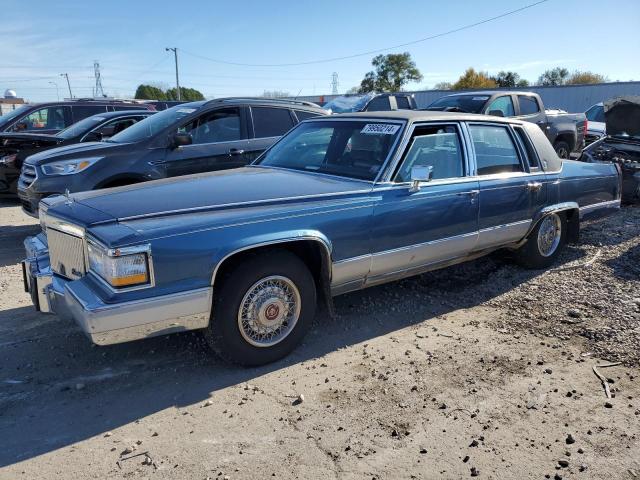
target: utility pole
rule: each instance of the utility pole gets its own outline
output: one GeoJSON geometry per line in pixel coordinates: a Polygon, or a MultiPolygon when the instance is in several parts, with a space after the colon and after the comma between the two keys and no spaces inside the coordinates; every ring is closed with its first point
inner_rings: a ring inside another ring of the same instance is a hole
{"type": "Polygon", "coordinates": [[[97,60],[94,63],[94,75],[95,81],[94,94],[94,98],[99,97],[105,97],[103,87],[101,81],[100,66],[97,60]]]}
{"type": "Polygon", "coordinates": [[[70,96],[71,100],[73,97],[70,84],[69,77],[67,73],[61,73],[60,76],[65,78],[68,86],[70,96]]]}
{"type": "Polygon", "coordinates": [[[338,73],[333,71],[332,76],[331,86],[332,90],[332,95],[338,95],[338,88],[339,84],[338,79],[338,73]]]}
{"type": "Polygon", "coordinates": [[[178,64],[178,60],[177,47],[167,47],[166,46],[165,51],[173,51],[174,53],[175,65],[176,78],[177,96],[177,100],[181,102],[181,95],[179,81],[178,64]]]}

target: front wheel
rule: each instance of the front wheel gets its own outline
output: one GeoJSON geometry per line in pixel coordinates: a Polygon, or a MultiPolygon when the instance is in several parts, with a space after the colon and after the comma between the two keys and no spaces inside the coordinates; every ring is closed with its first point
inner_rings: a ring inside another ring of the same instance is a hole
{"type": "Polygon", "coordinates": [[[559,255],[565,243],[566,237],[566,221],[564,216],[558,213],[552,213],[541,219],[533,230],[529,235],[526,242],[516,253],[516,257],[519,263],[529,268],[537,269],[546,268],[553,264],[559,255]]]}
{"type": "Polygon", "coordinates": [[[225,358],[242,365],[255,366],[272,362],[285,356],[297,346],[311,326],[316,308],[316,288],[313,276],[302,260],[294,254],[284,251],[269,251],[251,256],[235,266],[221,281],[221,286],[215,293],[213,313],[209,326],[205,331],[205,337],[210,346],[225,358]]]}

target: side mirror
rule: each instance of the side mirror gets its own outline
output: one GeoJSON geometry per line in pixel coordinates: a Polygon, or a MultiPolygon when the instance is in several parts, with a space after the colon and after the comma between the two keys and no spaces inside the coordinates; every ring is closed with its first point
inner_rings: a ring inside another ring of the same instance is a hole
{"type": "Polygon", "coordinates": [[[84,138],[83,141],[86,142],[91,142],[96,141],[94,142],[99,142],[103,140],[103,135],[101,132],[95,131],[91,131],[93,132],[89,132],[84,138]]]}
{"type": "Polygon", "coordinates": [[[172,148],[178,148],[183,146],[190,145],[193,143],[193,139],[191,135],[190,134],[182,133],[178,133],[173,136],[172,143],[172,148]]]}
{"type": "Polygon", "coordinates": [[[433,176],[433,166],[414,166],[411,170],[411,180],[412,184],[410,188],[411,193],[419,191],[421,182],[428,182],[432,180],[433,176]]]}
{"type": "Polygon", "coordinates": [[[27,130],[27,126],[28,126],[26,122],[19,122],[14,125],[12,130],[15,132],[19,132],[22,131],[27,130]]]}
{"type": "Polygon", "coordinates": [[[504,117],[504,112],[500,110],[490,110],[488,113],[488,115],[493,116],[504,117]]]}

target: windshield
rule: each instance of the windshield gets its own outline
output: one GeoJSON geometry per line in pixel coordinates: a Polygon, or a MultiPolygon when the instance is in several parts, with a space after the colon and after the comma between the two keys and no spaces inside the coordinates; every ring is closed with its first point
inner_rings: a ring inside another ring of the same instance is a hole
{"type": "Polygon", "coordinates": [[[135,143],[152,137],[164,129],[177,123],[183,118],[196,111],[198,107],[191,107],[183,105],[179,105],[155,114],[135,124],[123,131],[111,137],[107,142],[122,143],[135,143]]]}
{"type": "Polygon", "coordinates": [[[33,107],[30,105],[24,105],[20,107],[1,116],[0,117],[0,124],[8,123],[17,118],[27,113],[33,107]]]}
{"type": "Polygon", "coordinates": [[[434,110],[449,111],[471,113],[480,113],[490,96],[486,95],[456,95],[443,97],[433,102],[426,110],[434,110]]]}
{"type": "Polygon", "coordinates": [[[585,114],[588,120],[594,122],[600,122],[605,123],[604,109],[603,105],[594,105],[585,112],[585,114]]]}
{"type": "Polygon", "coordinates": [[[256,163],[261,165],[328,174],[362,180],[373,181],[381,170],[392,147],[402,128],[399,123],[373,123],[365,121],[310,121],[301,124],[284,137],[262,156],[256,163]]]}
{"type": "Polygon", "coordinates": [[[343,96],[333,99],[323,106],[324,109],[329,110],[333,113],[339,113],[358,112],[363,110],[368,102],[376,95],[372,93],[367,94],[343,96]]]}
{"type": "Polygon", "coordinates": [[[105,120],[105,116],[95,115],[90,117],[89,117],[82,120],[60,131],[56,136],[66,139],[70,139],[81,135],[88,132],[93,128],[101,123],[105,120]]]}

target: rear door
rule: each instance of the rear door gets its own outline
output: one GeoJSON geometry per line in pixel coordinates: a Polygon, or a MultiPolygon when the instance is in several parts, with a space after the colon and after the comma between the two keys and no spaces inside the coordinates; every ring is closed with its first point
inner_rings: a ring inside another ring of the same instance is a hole
{"type": "Polygon", "coordinates": [[[248,162],[255,160],[259,155],[293,127],[296,121],[292,111],[285,107],[255,106],[250,107],[251,117],[251,139],[247,148],[244,154],[248,162]]]}
{"type": "Polygon", "coordinates": [[[473,145],[476,175],[479,182],[479,232],[477,250],[488,248],[520,240],[525,236],[531,224],[536,205],[542,202],[544,173],[532,178],[523,153],[516,135],[508,124],[477,123],[469,123],[468,127],[473,145]]]}
{"type": "Polygon", "coordinates": [[[179,133],[186,133],[192,136],[192,144],[169,150],[164,161],[166,176],[176,176],[218,170],[234,168],[245,165],[247,161],[243,155],[248,146],[248,138],[246,124],[246,112],[244,107],[231,106],[207,111],[195,119],[177,129],[179,133]]]}

